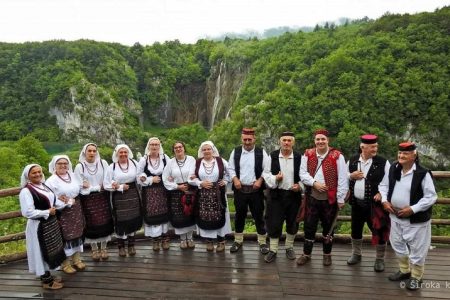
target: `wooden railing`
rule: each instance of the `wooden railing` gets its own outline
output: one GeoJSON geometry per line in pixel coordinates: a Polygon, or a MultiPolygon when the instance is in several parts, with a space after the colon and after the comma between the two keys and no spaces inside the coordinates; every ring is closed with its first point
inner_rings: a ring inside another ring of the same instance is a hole
{"type": "MultiPolygon", "coordinates": [[[[0,236],[0,244],[3,243],[17,241],[25,239],[25,232],[4,235],[6,236],[0,236]]],[[[0,256],[0,263],[21,259],[26,257],[26,252],[21,252],[19,253],[11,254],[0,256]]],[[[21,189],[20,187],[14,187],[0,190],[0,198],[11,196],[15,196],[19,194],[21,189]]],[[[0,221],[14,218],[21,217],[21,211],[15,211],[0,213],[0,221]]],[[[441,179],[450,178],[450,171],[432,171],[434,179],[441,179]]],[[[450,236],[432,236],[432,243],[439,243],[450,244],[450,236]]],[[[348,242],[351,238],[349,234],[335,234],[334,240],[342,242],[348,242]]],[[[443,225],[447,226],[450,225],[450,219],[433,219],[431,221],[432,225],[443,225]]],[[[450,205],[450,198],[438,198],[436,204],[445,205],[450,205]]],[[[344,222],[351,222],[351,216],[339,216],[337,221],[344,222]]],[[[249,238],[256,238],[256,234],[249,233],[249,234],[244,235],[249,238]]],[[[363,240],[369,241],[371,236],[365,235],[363,240]]],[[[298,238],[303,238],[303,234],[299,232],[298,238]]],[[[234,218],[235,213],[230,213],[231,218],[234,218]]],[[[318,234],[317,238],[319,241],[321,237],[318,234]]],[[[247,217],[251,217],[250,213],[247,217]]]]}

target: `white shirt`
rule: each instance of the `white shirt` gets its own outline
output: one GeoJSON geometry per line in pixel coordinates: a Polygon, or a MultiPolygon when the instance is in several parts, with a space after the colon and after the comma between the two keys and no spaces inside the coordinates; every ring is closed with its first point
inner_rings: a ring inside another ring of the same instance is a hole
{"type": "Polygon", "coordinates": [[[144,155],[140,160],[138,164],[137,171],[137,178],[136,178],[138,183],[143,186],[151,186],[153,183],[153,176],[147,176],[145,172],[145,166],[147,162],[147,169],[147,170],[151,172],[151,174],[153,174],[157,176],[161,176],[163,172],[164,168],[163,156],[165,158],[166,164],[167,164],[170,159],[167,155],[163,154],[164,155],[159,155],[159,162],[156,167],[146,161],[150,158],[148,158],[148,155],[144,155]],[[143,183],[139,178],[143,176],[147,178],[146,179],[143,183]]]}
{"type": "MultiPolygon", "coordinates": [[[[309,173],[307,169],[308,157],[303,154],[300,169],[300,176],[301,180],[305,185],[309,186],[313,186],[315,181],[325,184],[325,181],[323,171],[323,166],[321,163],[325,157],[328,153],[328,150],[324,155],[319,155],[316,149],[316,154],[318,158],[318,166],[320,166],[313,178],[309,173]]],[[[347,194],[348,190],[348,180],[347,175],[348,169],[344,157],[341,152],[336,163],[337,163],[338,184],[337,189],[337,203],[345,203],[345,198],[347,194]]]]}
{"type": "Polygon", "coordinates": [[[280,152],[278,158],[280,165],[280,170],[283,175],[283,179],[279,182],[276,181],[276,173],[274,176],[271,172],[272,158],[273,157],[269,156],[269,162],[264,170],[263,175],[265,181],[268,188],[273,189],[277,188],[285,190],[291,190],[294,183],[294,159],[293,150],[288,157],[284,157],[281,151],[280,152]]]}
{"type": "MultiPolygon", "coordinates": [[[[54,174],[47,179],[45,183],[54,192],[57,197],[64,195],[69,198],[76,198],[79,194],[81,185],[76,176],[72,173],[72,175],[70,178],[70,182],[65,181],[58,176],[59,175],[54,174]]],[[[66,177],[62,178],[66,179],[66,177]]],[[[68,176],[67,179],[69,178],[68,176]]]]}
{"type": "MultiPolygon", "coordinates": [[[[370,169],[372,165],[373,160],[371,158],[365,161],[364,161],[362,157],[360,155],[358,162],[358,166],[357,170],[363,172],[364,174],[364,178],[359,180],[355,180],[354,191],[354,197],[358,199],[363,200],[365,195],[365,180],[370,169]]],[[[386,159],[386,163],[384,169],[384,174],[388,174],[389,173],[390,163],[386,159]]],[[[349,168],[349,161],[347,164],[347,168],[349,168]]],[[[350,176],[350,172],[348,175],[350,176]]]]}
{"type": "MultiPolygon", "coordinates": [[[[240,168],[240,172],[239,179],[243,185],[253,185],[258,178],[255,177],[255,147],[249,151],[245,150],[242,146],[242,151],[239,163],[240,168]]],[[[230,158],[228,163],[229,169],[228,168],[230,178],[232,179],[237,176],[236,171],[234,158],[235,150],[233,150],[230,155],[230,158]]],[[[269,158],[265,150],[262,149],[263,153],[263,157],[262,170],[264,170],[268,165],[270,166],[269,162],[269,158]]]]}
{"type": "Polygon", "coordinates": [[[164,185],[167,190],[177,190],[178,184],[183,183],[187,183],[190,175],[195,172],[195,166],[196,160],[191,156],[187,156],[183,166],[179,166],[177,162],[176,158],[172,158],[167,164],[163,171],[162,178],[164,185]],[[173,180],[168,180],[170,176],[173,180]]]}
{"type": "MultiPolygon", "coordinates": [[[[402,172],[400,180],[396,182],[391,198],[391,203],[394,208],[401,209],[410,206],[411,182],[412,184],[413,173],[416,169],[416,163],[410,170],[404,174],[402,172]]],[[[437,200],[437,194],[431,177],[429,173],[427,173],[421,183],[421,186],[423,190],[423,197],[415,204],[411,206],[412,211],[415,213],[429,209],[437,200]]],[[[389,172],[387,172],[379,186],[379,190],[382,197],[382,202],[388,202],[387,198],[389,189],[389,172]]],[[[398,223],[406,224],[410,224],[409,218],[398,218],[395,214],[390,214],[391,220],[392,220],[398,223]]]]}
{"type": "MultiPolygon", "coordinates": [[[[200,190],[202,181],[207,180],[211,182],[218,182],[219,178],[219,169],[216,161],[214,158],[214,165],[212,171],[208,174],[205,169],[203,163],[204,160],[202,158],[198,172],[199,174],[199,178],[189,179],[193,176],[197,176],[195,174],[195,166],[191,169],[191,173],[188,180],[188,183],[192,185],[197,186],[200,190]]],[[[225,181],[225,183],[229,182],[228,163],[228,162],[220,157],[216,159],[222,159],[223,164],[224,168],[223,173],[223,179],[221,180],[225,181]]]]}
{"type": "Polygon", "coordinates": [[[107,162],[104,160],[102,160],[97,163],[95,162],[93,163],[85,162],[85,165],[81,165],[81,163],[77,164],[75,167],[74,173],[81,185],[80,187],[81,189],[80,193],[83,195],[88,195],[93,192],[98,192],[101,190],[107,170],[108,166],[107,162]],[[84,188],[82,187],[83,181],[89,182],[89,188],[84,188]],[[91,171],[95,169],[95,172],[91,171]]]}
{"type": "Polygon", "coordinates": [[[111,187],[114,182],[120,184],[120,187],[116,190],[122,192],[123,190],[123,184],[132,183],[136,181],[137,168],[135,165],[136,161],[128,159],[128,170],[123,170],[120,166],[118,162],[110,164],[107,170],[104,182],[104,189],[110,191],[116,191],[111,187]],[[113,167],[115,163],[115,168],[113,167]]]}

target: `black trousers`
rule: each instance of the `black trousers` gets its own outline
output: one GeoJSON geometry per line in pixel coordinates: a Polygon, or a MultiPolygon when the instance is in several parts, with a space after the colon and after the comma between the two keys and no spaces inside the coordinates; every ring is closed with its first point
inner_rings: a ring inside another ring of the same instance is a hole
{"type": "Polygon", "coordinates": [[[258,234],[265,235],[266,233],[265,224],[263,216],[264,212],[264,196],[263,191],[261,188],[259,191],[252,193],[243,193],[238,190],[234,191],[235,218],[235,233],[242,233],[245,226],[245,222],[247,214],[249,208],[253,218],[255,221],[256,229],[258,234]]]}
{"type": "MultiPolygon", "coordinates": [[[[363,235],[363,227],[366,222],[371,232],[373,232],[372,215],[372,204],[361,206],[356,203],[352,203],[351,216],[352,219],[351,224],[351,237],[354,239],[362,239],[363,235]]],[[[382,234],[380,234],[379,244],[384,245],[387,241],[384,240],[382,234]]]]}
{"type": "MultiPolygon", "coordinates": [[[[328,200],[318,200],[313,198],[310,195],[307,199],[307,209],[305,217],[304,224],[305,240],[314,241],[318,226],[319,221],[321,222],[322,230],[322,234],[324,237],[327,236],[330,230],[335,216],[337,212],[337,203],[330,205],[328,200]]],[[[304,253],[308,255],[312,253],[312,242],[305,242],[304,247],[304,253]]],[[[323,251],[327,254],[331,253],[332,247],[331,241],[323,244],[323,251]]],[[[334,230],[331,235],[334,236],[334,230]]]]}
{"type": "Polygon", "coordinates": [[[298,232],[299,225],[296,220],[296,219],[301,202],[301,193],[279,189],[275,189],[270,191],[270,198],[267,202],[266,218],[267,220],[267,231],[270,238],[280,238],[282,234],[283,223],[286,221],[286,232],[293,235],[298,232]]]}

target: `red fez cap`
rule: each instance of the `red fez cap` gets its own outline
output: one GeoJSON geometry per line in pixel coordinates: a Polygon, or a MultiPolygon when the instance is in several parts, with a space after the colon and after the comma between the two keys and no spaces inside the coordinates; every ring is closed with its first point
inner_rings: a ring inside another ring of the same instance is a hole
{"type": "Polygon", "coordinates": [[[407,141],[409,142],[404,142],[399,144],[399,151],[412,151],[416,149],[416,147],[415,143],[411,142],[407,141]]]}
{"type": "Polygon", "coordinates": [[[362,143],[367,144],[373,144],[377,143],[378,136],[371,134],[365,134],[360,137],[362,143]]]}
{"type": "Polygon", "coordinates": [[[319,135],[317,134],[322,134],[326,136],[327,137],[329,136],[329,132],[325,129],[318,129],[314,132],[314,136],[319,135]]]}
{"type": "Polygon", "coordinates": [[[252,128],[243,128],[241,133],[247,135],[255,135],[255,130],[252,128]]]}
{"type": "Polygon", "coordinates": [[[289,136],[294,137],[294,133],[289,131],[284,131],[286,132],[282,132],[280,135],[280,138],[284,136],[289,136]]]}

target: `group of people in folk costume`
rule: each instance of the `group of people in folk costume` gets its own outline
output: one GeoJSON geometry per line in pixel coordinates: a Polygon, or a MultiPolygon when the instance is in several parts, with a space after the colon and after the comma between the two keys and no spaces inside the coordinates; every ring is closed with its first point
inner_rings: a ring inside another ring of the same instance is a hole
{"type": "Polygon", "coordinates": [[[112,156],[113,163],[109,165],[101,158],[94,143],[84,145],[74,172],[69,158],[65,155],[54,156],[48,167],[52,175],[46,182],[40,165],[32,164],[25,167],[21,179],[22,190],[19,196],[23,215],[28,218],[26,233],[29,269],[40,277],[45,289],[58,289],[63,287],[61,279],[50,274],[50,270],[59,267],[66,273],[71,274],[86,269],[80,255],[85,241],[90,244],[93,261],[108,260],[107,243],[115,234],[120,257],[135,256],[135,233],[144,225],[144,235],[152,238],[154,251],[170,249],[169,230],[173,229],[180,238],[180,249],[195,249],[193,236],[194,230],[206,240],[206,251],[225,251],[225,236],[232,232],[226,196],[226,184],[231,182],[234,193],[234,203],[236,211],[234,241],[229,249],[231,253],[239,252],[243,245],[245,220],[249,209],[255,222],[260,252],[268,264],[276,260],[284,222],[286,233],[284,249],[288,259],[295,260],[298,266],[306,265],[311,259],[318,226],[321,222],[323,241],[323,266],[332,265],[332,243],[338,212],[348,200],[351,206],[352,253],[346,264],[355,265],[362,261],[362,233],[365,222],[372,232],[372,244],[376,246],[375,272],[384,272],[384,258],[388,239],[398,258],[399,270],[388,278],[393,281],[407,280],[405,286],[411,290],[420,289],[427,253],[431,240],[431,209],[437,198],[431,173],[419,164],[416,145],[410,142],[400,143],[398,150],[398,160],[391,165],[385,158],[378,156],[378,137],[370,134],[361,136],[360,151],[346,163],[342,152],[329,146],[329,132],[323,128],[314,132],[314,148],[307,149],[303,155],[294,151],[295,139],[293,132],[283,132],[279,138],[280,148],[269,154],[256,145],[255,131],[251,128],[244,128],[241,133],[242,144],[233,150],[228,161],[222,158],[212,141],[203,142],[198,149],[198,160],[186,154],[184,143],[179,141],[172,146],[174,156],[171,160],[164,152],[160,140],[155,137],[149,139],[143,156],[138,162],[133,159],[133,153],[126,144],[117,145],[112,156]],[[297,256],[293,247],[300,221],[304,222],[305,239],[302,254],[297,256]]]}

